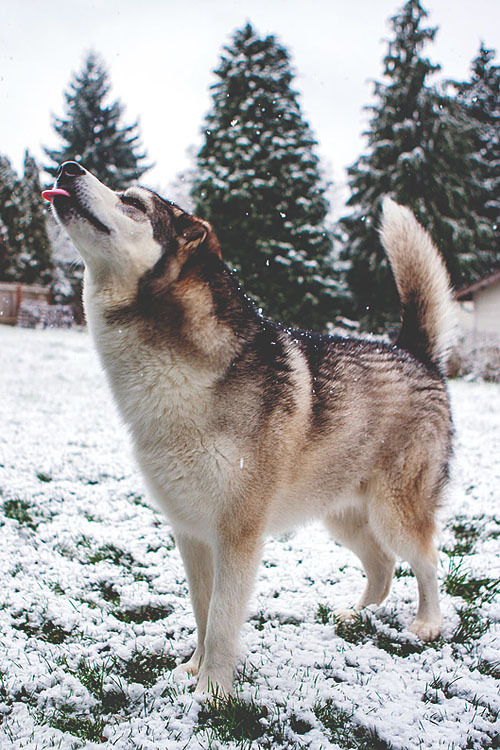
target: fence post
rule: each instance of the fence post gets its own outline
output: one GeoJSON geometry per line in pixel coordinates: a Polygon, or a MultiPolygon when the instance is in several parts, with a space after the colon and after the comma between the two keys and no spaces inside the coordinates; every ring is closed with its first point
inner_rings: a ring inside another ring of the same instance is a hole
{"type": "Polygon", "coordinates": [[[22,289],[22,284],[18,283],[16,289],[16,300],[15,317],[16,321],[17,321],[22,301],[23,294],[22,289]]]}

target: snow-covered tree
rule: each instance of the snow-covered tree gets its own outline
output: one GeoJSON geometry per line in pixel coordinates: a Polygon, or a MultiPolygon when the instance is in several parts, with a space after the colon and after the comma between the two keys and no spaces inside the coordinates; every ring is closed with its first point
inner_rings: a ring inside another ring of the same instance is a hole
{"type": "Polygon", "coordinates": [[[20,211],[18,200],[18,177],[8,158],[0,155],[0,217],[1,237],[0,242],[1,246],[0,261],[0,280],[7,281],[13,280],[16,276],[15,267],[15,259],[16,241],[20,211]]]}
{"type": "Polygon", "coordinates": [[[122,125],[124,109],[119,101],[109,101],[110,88],[107,72],[95,53],[90,53],[85,60],[82,71],[74,75],[65,94],[65,118],[53,118],[53,127],[63,143],[59,149],[44,148],[45,152],[52,163],[45,168],[50,175],[55,175],[60,164],[65,161],[75,160],[81,163],[112,189],[121,189],[138,180],[153,165],[145,163],[146,155],[140,142],[138,122],[128,125],[122,125]]]}
{"type": "Polygon", "coordinates": [[[479,178],[484,189],[478,196],[478,200],[475,206],[476,211],[490,222],[494,235],[492,239],[488,238],[477,258],[479,274],[500,263],[500,66],[494,64],[496,50],[486,49],[482,43],[477,56],[473,61],[471,68],[471,77],[469,81],[455,84],[459,95],[459,99],[466,111],[466,115],[477,122],[475,147],[479,156],[478,167],[479,178]]]}
{"type": "Polygon", "coordinates": [[[421,223],[429,230],[444,256],[453,283],[458,286],[472,279],[475,271],[475,252],[491,231],[489,226],[474,210],[475,200],[482,190],[477,178],[477,159],[473,144],[475,127],[455,100],[428,84],[428,78],[440,68],[422,54],[424,45],[435,38],[436,29],[422,27],[427,14],[419,0],[409,0],[392,19],[393,36],[384,61],[384,83],[375,83],[376,104],[369,108],[371,119],[367,133],[368,149],[348,171],[351,194],[348,204],[354,210],[340,222],[346,236],[345,258],[352,263],[347,276],[354,296],[355,313],[366,327],[379,328],[388,320],[398,320],[398,301],[393,280],[377,232],[382,197],[387,194],[412,209],[421,223]]]}
{"type": "Polygon", "coordinates": [[[33,283],[50,284],[52,279],[53,265],[51,254],[51,248],[47,232],[47,216],[46,205],[41,196],[41,186],[38,166],[32,155],[26,150],[23,176],[17,188],[21,210],[18,222],[16,263],[17,269],[16,278],[26,283],[33,283]]]}
{"type": "Polygon", "coordinates": [[[41,195],[41,189],[38,166],[30,153],[26,150],[23,174],[20,180],[7,157],[0,157],[0,223],[1,231],[0,280],[47,284],[51,283],[53,267],[50,244],[46,229],[47,215],[45,205],[41,195]]]}
{"type": "Polygon", "coordinates": [[[8,277],[7,272],[10,265],[10,250],[8,240],[8,231],[6,225],[0,217],[0,281],[4,280],[8,277]]]}
{"type": "Polygon", "coordinates": [[[20,179],[6,157],[0,157],[0,223],[2,227],[2,250],[0,264],[0,278],[4,280],[46,284],[51,283],[53,267],[50,244],[46,229],[47,215],[42,197],[38,166],[30,153],[26,150],[23,175],[20,179]]]}
{"type": "Polygon", "coordinates": [[[269,314],[289,323],[306,327],[321,327],[339,311],[339,288],[329,262],[333,242],[325,224],[327,205],[324,183],[315,151],[316,142],[302,114],[297,93],[292,89],[293,75],[287,50],[272,36],[262,37],[248,24],[235,32],[230,46],[225,47],[212,87],[212,104],[204,125],[204,142],[197,156],[198,173],[195,179],[192,193],[198,215],[212,222],[221,243],[223,255],[237,272],[247,293],[269,314]]]}
{"type": "Polygon", "coordinates": [[[51,216],[47,225],[47,229],[51,245],[54,264],[54,270],[51,288],[51,296],[55,303],[68,305],[72,307],[74,319],[78,323],[83,323],[84,317],[82,295],[84,266],[81,257],[65,229],[51,216]]]}

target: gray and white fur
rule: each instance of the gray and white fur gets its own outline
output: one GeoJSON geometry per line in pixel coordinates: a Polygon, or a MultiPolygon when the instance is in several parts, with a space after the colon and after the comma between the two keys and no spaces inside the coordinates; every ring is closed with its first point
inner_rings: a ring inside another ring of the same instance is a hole
{"type": "Polygon", "coordinates": [[[120,194],[108,189],[82,167],[71,162],[62,166],[56,185],[69,193],[54,197],[54,212],[74,241],[85,262],[85,307],[87,320],[119,410],[130,432],[138,462],[149,490],[170,520],[184,564],[198,630],[198,643],[193,656],[176,671],[197,675],[197,691],[230,694],[240,632],[266,534],[289,530],[312,519],[322,519],[335,538],[358,554],[366,574],[366,587],[346,617],[387,597],[397,556],[408,561],[418,582],[418,608],[411,630],[424,640],[437,638],[441,625],[436,568],[436,515],[448,477],[452,430],[445,372],[453,305],[447,273],[433,242],[408,210],[387,199],[380,233],[393,270],[402,305],[402,329],[395,345],[336,337],[290,329],[262,318],[225,264],[213,227],[146,189],[135,186],[120,194]]]}

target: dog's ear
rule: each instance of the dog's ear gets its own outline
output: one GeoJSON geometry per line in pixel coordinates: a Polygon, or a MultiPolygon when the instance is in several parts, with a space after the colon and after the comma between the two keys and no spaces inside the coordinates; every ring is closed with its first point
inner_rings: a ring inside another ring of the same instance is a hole
{"type": "Polygon", "coordinates": [[[173,212],[173,224],[176,235],[183,248],[191,252],[204,243],[209,251],[222,258],[220,246],[214,231],[209,222],[190,215],[175,206],[173,212]]]}

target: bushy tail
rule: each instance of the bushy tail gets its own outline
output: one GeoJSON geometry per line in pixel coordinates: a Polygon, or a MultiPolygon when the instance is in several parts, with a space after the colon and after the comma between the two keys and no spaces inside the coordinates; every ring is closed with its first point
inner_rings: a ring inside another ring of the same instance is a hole
{"type": "Polygon", "coordinates": [[[383,206],[383,216],[380,232],[382,241],[393,271],[402,307],[402,323],[397,343],[427,365],[434,365],[445,375],[450,347],[453,343],[455,308],[449,277],[443,261],[429,235],[416,220],[411,211],[386,197],[383,206]]]}

